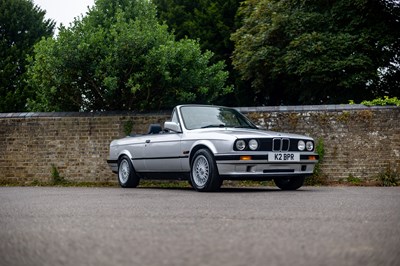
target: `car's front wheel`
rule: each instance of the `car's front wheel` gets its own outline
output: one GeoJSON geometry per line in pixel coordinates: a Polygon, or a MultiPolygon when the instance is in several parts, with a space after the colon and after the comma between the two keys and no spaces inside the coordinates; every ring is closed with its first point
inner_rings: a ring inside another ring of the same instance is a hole
{"type": "Polygon", "coordinates": [[[140,179],[138,175],[136,174],[133,166],[131,161],[127,156],[123,156],[119,161],[118,166],[118,180],[121,187],[128,188],[137,187],[139,183],[140,179]]]}
{"type": "Polygon", "coordinates": [[[305,177],[296,177],[290,178],[284,177],[274,178],[274,184],[275,182],[276,186],[283,190],[296,190],[301,187],[304,183],[305,177]]]}
{"type": "Polygon", "coordinates": [[[196,191],[203,192],[210,192],[218,190],[222,184],[222,180],[219,175],[214,158],[210,151],[206,149],[200,149],[195,153],[191,162],[191,167],[190,180],[193,187],[196,191]]]}

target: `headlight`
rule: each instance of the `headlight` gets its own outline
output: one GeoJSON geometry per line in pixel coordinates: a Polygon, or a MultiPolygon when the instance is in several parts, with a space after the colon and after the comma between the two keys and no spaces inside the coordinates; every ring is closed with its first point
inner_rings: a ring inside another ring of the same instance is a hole
{"type": "Polygon", "coordinates": [[[302,151],[305,149],[305,142],[302,140],[301,139],[298,143],[298,148],[301,152],[302,151]]]}
{"type": "Polygon", "coordinates": [[[306,148],[308,151],[312,151],[314,147],[313,144],[313,142],[309,141],[308,140],[306,144],[306,148]]]}
{"type": "Polygon", "coordinates": [[[253,139],[252,138],[249,142],[249,148],[252,150],[257,150],[258,148],[258,144],[257,140],[253,139]]]}
{"type": "Polygon", "coordinates": [[[241,151],[245,149],[246,145],[246,142],[243,140],[240,140],[236,141],[236,148],[241,151]]]}

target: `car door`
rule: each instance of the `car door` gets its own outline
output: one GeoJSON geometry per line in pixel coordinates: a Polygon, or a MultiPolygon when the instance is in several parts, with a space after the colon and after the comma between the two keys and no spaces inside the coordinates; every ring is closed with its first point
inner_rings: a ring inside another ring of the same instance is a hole
{"type": "Polygon", "coordinates": [[[145,161],[146,172],[178,172],[182,171],[180,158],[182,157],[181,152],[181,141],[182,133],[169,132],[167,133],[152,135],[148,135],[145,141],[144,155],[145,161]]]}

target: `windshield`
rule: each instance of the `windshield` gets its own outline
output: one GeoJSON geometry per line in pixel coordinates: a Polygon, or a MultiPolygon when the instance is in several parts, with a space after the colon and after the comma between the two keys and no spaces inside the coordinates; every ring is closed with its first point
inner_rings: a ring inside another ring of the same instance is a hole
{"type": "Polygon", "coordinates": [[[222,107],[202,106],[185,106],[181,108],[182,117],[186,128],[190,130],[193,129],[205,128],[216,127],[225,127],[248,128],[256,128],[256,126],[250,122],[247,118],[240,113],[234,109],[222,107]]]}

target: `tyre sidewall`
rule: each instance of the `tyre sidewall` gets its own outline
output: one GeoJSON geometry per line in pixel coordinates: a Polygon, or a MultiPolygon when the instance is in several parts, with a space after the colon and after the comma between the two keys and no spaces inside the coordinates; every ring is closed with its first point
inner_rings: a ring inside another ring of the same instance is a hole
{"type": "Polygon", "coordinates": [[[121,187],[125,188],[136,187],[139,183],[139,178],[136,174],[132,163],[128,156],[122,156],[119,161],[118,166],[118,181],[121,187]],[[129,169],[129,175],[127,180],[124,184],[121,180],[119,174],[120,176],[120,168],[123,161],[125,161],[128,163],[129,169]]]}
{"type": "Polygon", "coordinates": [[[199,149],[194,155],[191,161],[190,176],[190,182],[192,186],[196,191],[203,192],[208,192],[215,191],[219,189],[222,183],[220,178],[218,172],[214,158],[212,154],[209,150],[205,149],[199,149]],[[199,186],[195,181],[194,177],[193,176],[193,171],[194,163],[199,156],[202,156],[207,160],[209,168],[209,173],[208,178],[206,182],[203,186],[199,186]]]}

